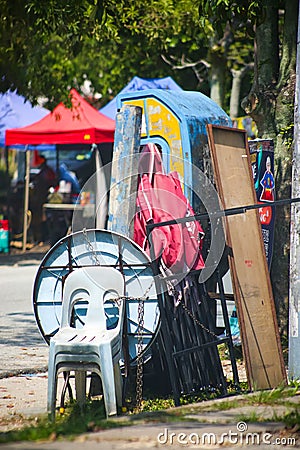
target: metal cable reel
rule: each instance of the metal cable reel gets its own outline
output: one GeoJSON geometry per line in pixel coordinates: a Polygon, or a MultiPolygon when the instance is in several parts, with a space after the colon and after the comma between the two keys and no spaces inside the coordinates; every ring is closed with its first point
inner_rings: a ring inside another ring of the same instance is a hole
{"type": "MultiPolygon", "coordinates": [[[[69,273],[77,268],[95,265],[113,267],[122,272],[125,280],[125,296],[117,300],[111,299],[108,292],[105,307],[108,327],[113,327],[114,322],[118,320],[118,301],[126,301],[126,315],[129,358],[130,365],[135,365],[140,348],[141,334],[143,344],[142,353],[144,362],[151,357],[151,345],[154,341],[159,330],[160,318],[153,272],[151,268],[149,258],[135,242],[120,234],[106,230],[90,229],[73,233],[63,238],[54,245],[45,256],[40,265],[34,282],[33,299],[34,312],[39,329],[45,341],[49,344],[51,337],[56,334],[59,328],[61,318],[63,283],[69,273]],[[141,327],[138,308],[142,298],[144,305],[144,319],[141,327]]],[[[73,326],[79,328],[83,326],[87,309],[84,301],[76,304],[74,309],[73,326]]]]}

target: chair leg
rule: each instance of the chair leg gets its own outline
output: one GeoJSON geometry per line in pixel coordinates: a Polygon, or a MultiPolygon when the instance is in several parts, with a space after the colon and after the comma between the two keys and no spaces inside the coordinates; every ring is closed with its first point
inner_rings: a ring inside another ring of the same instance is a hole
{"type": "Polygon", "coordinates": [[[117,405],[120,407],[122,407],[122,377],[120,368],[119,363],[115,363],[117,364],[114,364],[114,377],[115,385],[116,397],[117,405]]]}
{"type": "Polygon", "coordinates": [[[75,384],[76,396],[76,400],[80,407],[81,408],[85,405],[86,401],[86,371],[75,371],[75,384]]]}
{"type": "Polygon", "coordinates": [[[106,416],[117,415],[116,396],[114,375],[114,370],[112,358],[110,343],[101,345],[100,350],[100,367],[102,382],[104,400],[106,411],[106,416]]]}
{"type": "MultiPolygon", "coordinates": [[[[54,363],[53,358],[49,358],[48,369],[48,384],[47,405],[47,411],[50,419],[53,420],[55,419],[56,402],[57,388],[57,371],[56,366],[54,363]]],[[[51,356],[51,351],[50,354],[51,356]]]]}

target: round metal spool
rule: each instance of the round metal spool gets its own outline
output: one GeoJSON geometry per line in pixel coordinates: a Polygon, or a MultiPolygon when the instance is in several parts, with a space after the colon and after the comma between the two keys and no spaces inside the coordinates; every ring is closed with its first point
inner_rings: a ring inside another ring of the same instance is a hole
{"type": "MultiPolygon", "coordinates": [[[[93,230],[85,230],[68,235],[56,243],[45,256],[40,265],[35,279],[33,295],[34,312],[39,329],[48,345],[51,337],[58,331],[61,318],[63,282],[68,273],[76,268],[93,265],[106,266],[112,266],[124,273],[126,289],[126,310],[130,363],[134,365],[138,351],[138,336],[139,330],[138,305],[140,297],[148,297],[144,302],[144,322],[140,330],[143,341],[143,354],[145,359],[150,352],[150,347],[159,329],[160,319],[154,276],[150,266],[150,261],[148,257],[136,243],[123,235],[105,230],[93,230]]],[[[80,302],[75,306],[74,317],[74,327],[82,327],[86,313],[86,304],[80,302]]],[[[108,327],[112,326],[118,315],[118,306],[113,302],[106,302],[105,307],[108,327]]]]}

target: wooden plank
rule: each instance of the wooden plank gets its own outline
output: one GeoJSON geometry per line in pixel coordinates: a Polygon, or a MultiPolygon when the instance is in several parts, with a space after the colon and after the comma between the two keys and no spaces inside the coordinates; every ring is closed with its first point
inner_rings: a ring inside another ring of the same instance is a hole
{"type": "MultiPolygon", "coordinates": [[[[225,221],[226,225],[227,243],[232,250],[232,254],[229,258],[230,268],[238,315],[248,380],[251,389],[260,389],[273,388],[286,382],[286,376],[270,279],[264,248],[258,210],[250,210],[245,213],[226,217],[225,221]]],[[[254,204],[257,202],[250,162],[246,131],[231,128],[212,125],[208,125],[207,128],[215,179],[219,195],[224,209],[254,204]]]]}
{"type": "Polygon", "coordinates": [[[107,229],[118,232],[129,237],[133,237],[133,220],[136,209],[136,199],[138,176],[138,159],[135,155],[139,154],[141,125],[142,115],[142,108],[135,106],[124,105],[116,117],[116,127],[114,145],[110,190],[108,222],[107,229]]]}

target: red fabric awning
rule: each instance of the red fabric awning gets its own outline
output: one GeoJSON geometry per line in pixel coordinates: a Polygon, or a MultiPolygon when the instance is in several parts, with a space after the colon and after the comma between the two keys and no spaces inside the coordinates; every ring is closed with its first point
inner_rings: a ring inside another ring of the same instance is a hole
{"type": "Polygon", "coordinates": [[[102,114],[87,102],[75,89],[71,89],[70,94],[72,104],[72,108],[67,108],[62,102],[50,113],[40,120],[28,126],[6,130],[5,143],[6,146],[21,144],[26,145],[55,144],[65,144],[84,143],[88,144],[97,143],[113,142],[114,138],[115,125],[115,121],[102,114]]]}

